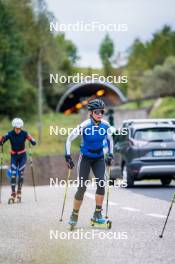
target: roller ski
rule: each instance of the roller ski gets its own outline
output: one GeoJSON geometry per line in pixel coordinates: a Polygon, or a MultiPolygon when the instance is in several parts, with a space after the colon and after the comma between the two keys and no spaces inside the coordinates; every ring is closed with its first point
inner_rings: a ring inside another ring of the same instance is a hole
{"type": "Polygon", "coordinates": [[[15,202],[16,196],[16,192],[12,192],[11,196],[8,201],[8,204],[14,204],[15,202]]]}
{"type": "Polygon", "coordinates": [[[17,203],[21,203],[21,190],[18,190],[17,192],[16,201],[17,203]]]}
{"type": "Polygon", "coordinates": [[[73,231],[76,225],[77,225],[78,217],[78,213],[73,212],[68,223],[69,223],[70,227],[70,231],[73,231]]]}
{"type": "Polygon", "coordinates": [[[94,213],[93,218],[91,218],[91,226],[94,227],[99,227],[111,229],[112,225],[112,222],[110,220],[103,218],[101,211],[102,210],[97,211],[97,209],[94,213]]]}

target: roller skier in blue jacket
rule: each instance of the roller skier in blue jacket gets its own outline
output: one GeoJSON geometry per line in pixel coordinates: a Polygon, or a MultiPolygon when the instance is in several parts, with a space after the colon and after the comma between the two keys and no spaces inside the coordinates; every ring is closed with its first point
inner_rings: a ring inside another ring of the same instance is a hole
{"type": "Polygon", "coordinates": [[[108,154],[106,159],[106,163],[109,167],[112,163],[113,159],[113,139],[111,133],[111,128],[108,122],[102,119],[104,113],[105,103],[100,99],[94,99],[89,102],[88,107],[90,118],[82,123],[74,129],[68,137],[66,142],[65,155],[66,162],[69,169],[71,169],[75,166],[71,157],[71,142],[80,135],[82,136],[82,141],[80,149],[80,155],[77,167],[77,171],[79,179],[79,186],[77,191],[75,195],[73,209],[71,216],[69,221],[70,225],[76,225],[78,218],[79,210],[81,206],[86,189],[86,185],[85,183],[88,179],[91,168],[96,178],[97,188],[95,197],[96,203],[95,211],[93,217],[94,221],[100,223],[104,223],[104,219],[102,215],[102,207],[105,191],[105,187],[98,183],[105,180],[105,161],[103,147],[104,149],[104,141],[108,141],[108,154]],[[82,183],[82,178],[83,180],[83,186],[82,183]]]}

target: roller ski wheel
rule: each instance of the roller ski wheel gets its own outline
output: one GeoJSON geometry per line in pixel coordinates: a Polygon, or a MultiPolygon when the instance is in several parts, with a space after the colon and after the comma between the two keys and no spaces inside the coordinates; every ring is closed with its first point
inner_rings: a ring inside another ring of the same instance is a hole
{"type": "Polygon", "coordinates": [[[93,218],[91,220],[91,226],[101,227],[110,229],[112,225],[112,222],[111,221],[104,218],[103,217],[101,211],[103,210],[96,210],[94,213],[93,218]]]}
{"type": "Polygon", "coordinates": [[[14,204],[15,202],[15,198],[9,198],[8,203],[9,204],[14,204]]]}
{"type": "Polygon", "coordinates": [[[71,223],[69,222],[70,227],[70,231],[73,231],[75,229],[76,223],[71,223]]]}
{"type": "Polygon", "coordinates": [[[21,203],[21,196],[17,196],[16,201],[17,203],[21,203]]]}
{"type": "Polygon", "coordinates": [[[108,230],[109,229],[111,229],[112,225],[112,221],[108,220],[106,222],[108,230]]]}
{"type": "Polygon", "coordinates": [[[92,217],[91,222],[91,226],[93,227],[97,227],[111,229],[112,225],[112,221],[104,219],[103,219],[99,222],[100,221],[95,221],[92,217]]]}
{"type": "Polygon", "coordinates": [[[8,201],[8,204],[14,204],[15,203],[16,193],[12,193],[11,196],[8,201]]]}
{"type": "Polygon", "coordinates": [[[70,231],[73,231],[74,230],[76,225],[77,225],[78,218],[78,214],[72,213],[72,214],[68,223],[69,223],[70,227],[70,231]]]}
{"type": "Polygon", "coordinates": [[[21,191],[18,191],[17,194],[16,202],[19,203],[21,203],[21,191]]]}

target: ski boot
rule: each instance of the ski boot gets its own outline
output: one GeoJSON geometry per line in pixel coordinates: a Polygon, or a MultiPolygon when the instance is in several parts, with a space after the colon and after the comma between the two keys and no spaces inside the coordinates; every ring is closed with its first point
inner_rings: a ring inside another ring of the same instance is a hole
{"type": "Polygon", "coordinates": [[[8,204],[15,203],[16,193],[17,192],[13,192],[12,191],[11,196],[8,201],[8,204]]]}
{"type": "Polygon", "coordinates": [[[94,212],[93,218],[91,218],[91,226],[93,226],[94,228],[94,226],[107,228],[110,229],[112,225],[112,222],[111,221],[104,218],[103,217],[101,211],[103,210],[99,209],[95,209],[97,210],[94,212]]]}
{"type": "Polygon", "coordinates": [[[17,190],[17,203],[21,203],[21,190],[17,190]]]}
{"type": "Polygon", "coordinates": [[[69,222],[68,222],[70,226],[70,230],[72,231],[76,225],[78,220],[78,212],[75,212],[73,211],[70,218],[69,222]]]}

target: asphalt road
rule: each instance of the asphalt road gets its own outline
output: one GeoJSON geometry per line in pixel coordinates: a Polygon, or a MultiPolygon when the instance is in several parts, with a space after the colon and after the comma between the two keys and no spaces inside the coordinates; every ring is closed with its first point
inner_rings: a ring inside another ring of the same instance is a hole
{"type": "Polygon", "coordinates": [[[62,187],[37,187],[38,202],[34,201],[33,191],[32,187],[23,187],[23,199],[21,204],[8,205],[7,203],[10,187],[4,187],[2,191],[2,203],[0,206],[0,263],[5,264],[35,264],[69,264],[104,264],[108,263],[113,264],[159,264],[170,264],[175,263],[175,204],[172,210],[163,239],[158,238],[175,189],[174,185],[167,188],[162,188],[158,182],[152,182],[148,186],[148,182],[143,182],[132,189],[115,188],[110,190],[110,199],[109,214],[112,221],[112,230],[92,228],[89,220],[92,215],[94,208],[94,195],[95,189],[89,187],[85,197],[83,205],[81,209],[78,225],[74,232],[70,232],[67,224],[72,208],[72,202],[75,191],[73,187],[69,188],[64,217],[64,221],[60,224],[59,219],[62,205],[64,190],[62,187]]]}

